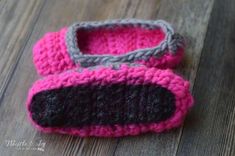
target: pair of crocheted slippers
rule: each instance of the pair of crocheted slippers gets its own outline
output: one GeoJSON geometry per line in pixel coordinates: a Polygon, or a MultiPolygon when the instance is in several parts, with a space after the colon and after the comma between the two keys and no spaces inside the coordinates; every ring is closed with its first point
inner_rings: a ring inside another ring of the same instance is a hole
{"type": "Polygon", "coordinates": [[[36,43],[33,49],[33,59],[38,73],[44,77],[35,82],[29,92],[26,105],[28,111],[28,115],[35,127],[44,132],[56,132],[66,134],[78,135],[82,137],[89,136],[116,137],[130,135],[136,135],[146,132],[160,132],[171,129],[180,125],[189,109],[193,103],[193,99],[189,91],[189,82],[172,72],[169,68],[175,67],[182,59],[184,52],[184,42],[182,37],[174,32],[167,22],[161,20],[151,21],[132,19],[99,22],[82,22],[76,23],[57,32],[48,33],[36,43]]]}

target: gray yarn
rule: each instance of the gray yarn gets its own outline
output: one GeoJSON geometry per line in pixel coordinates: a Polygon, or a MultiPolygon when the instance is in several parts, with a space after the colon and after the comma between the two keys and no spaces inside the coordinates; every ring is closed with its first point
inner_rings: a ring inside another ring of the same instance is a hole
{"type": "Polygon", "coordinates": [[[82,22],[71,25],[68,29],[66,36],[66,42],[68,49],[69,54],[72,59],[76,64],[79,63],[82,67],[86,67],[98,65],[98,64],[115,63],[120,62],[118,63],[128,62],[130,63],[139,60],[146,60],[153,56],[156,57],[160,57],[168,50],[170,53],[175,54],[178,48],[184,46],[184,40],[182,36],[178,34],[174,33],[174,31],[170,25],[166,22],[162,20],[149,20],[129,19],[122,19],[118,20],[109,20],[101,22],[102,21],[90,22],[82,22]],[[159,28],[163,30],[166,35],[165,39],[157,46],[152,48],[139,49],[134,51],[128,52],[128,53],[116,56],[110,55],[95,55],[83,54],[80,50],[78,46],[77,35],[76,37],[77,30],[81,29],[90,30],[96,28],[102,28],[100,27],[111,28],[115,27],[118,26],[125,26],[142,27],[146,29],[154,29],[159,28]]]}
{"type": "MultiPolygon", "coordinates": [[[[99,65],[101,64],[95,66],[91,66],[84,68],[86,67],[77,68],[76,71],[80,73],[82,73],[84,69],[92,71],[100,68],[101,67],[105,67],[110,68],[114,70],[118,70],[122,67],[120,66],[124,64],[130,67],[141,67],[139,66],[145,67],[145,66],[140,64],[134,63],[123,63],[119,62],[111,63],[107,62],[106,64],[99,65]]],[[[71,72],[75,70],[70,70],[71,72]]]]}

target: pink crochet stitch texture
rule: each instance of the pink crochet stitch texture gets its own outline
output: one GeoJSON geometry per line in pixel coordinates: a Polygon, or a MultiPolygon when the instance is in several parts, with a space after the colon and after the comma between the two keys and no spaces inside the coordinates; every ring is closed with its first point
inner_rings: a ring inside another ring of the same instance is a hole
{"type": "Polygon", "coordinates": [[[142,28],[124,27],[118,27],[114,30],[105,28],[95,29],[88,31],[79,30],[77,33],[78,43],[79,46],[81,51],[85,54],[92,54],[90,55],[99,54],[99,55],[106,54],[110,54],[115,55],[124,54],[138,49],[151,48],[157,45],[165,38],[165,34],[159,29],[151,30],[142,28]]]}
{"type": "MultiPolygon", "coordinates": [[[[108,54],[117,55],[124,54],[135,50],[149,48],[156,46],[163,40],[165,36],[164,32],[160,29],[146,29],[139,27],[134,28],[132,27],[116,27],[118,28],[109,29],[101,28],[88,31],[84,31],[80,30],[77,33],[78,45],[83,54],[98,55],[108,54]]],[[[33,60],[38,74],[42,75],[46,75],[55,73],[59,73],[66,70],[71,69],[75,67],[79,67],[79,64],[75,64],[69,55],[68,50],[66,46],[65,40],[67,29],[68,28],[64,28],[57,32],[52,32],[48,33],[38,41],[35,45],[33,49],[33,60]]],[[[181,46],[174,55],[168,52],[167,52],[162,56],[158,58],[154,57],[151,57],[147,60],[142,60],[136,62],[142,64],[148,67],[155,67],[163,69],[175,67],[181,60],[183,56],[184,50],[181,46]]]]}
{"type": "Polygon", "coordinates": [[[118,70],[115,70],[110,67],[106,67],[102,66],[94,70],[87,69],[83,69],[81,73],[76,70],[68,71],[60,74],[50,75],[46,77],[35,82],[29,92],[26,105],[28,109],[28,114],[29,118],[36,128],[44,132],[50,133],[55,132],[66,134],[77,135],[83,137],[89,136],[112,137],[117,137],[129,135],[137,135],[141,133],[150,132],[160,132],[174,128],[179,126],[183,121],[186,114],[190,108],[193,104],[193,99],[189,91],[189,82],[185,80],[179,76],[174,74],[171,70],[164,70],[153,68],[149,68],[142,66],[135,67],[131,67],[126,65],[122,65],[118,70]],[[62,88],[68,86],[74,86],[82,84],[97,84],[101,85],[110,84],[114,83],[135,84],[155,84],[168,89],[175,95],[175,101],[176,109],[173,115],[168,119],[164,121],[157,123],[143,123],[139,124],[119,125],[96,125],[86,126],[79,128],[42,127],[36,123],[32,119],[32,115],[29,109],[30,104],[34,95],[38,93],[46,90],[50,90],[58,88],[62,88]]]}
{"type": "Polygon", "coordinates": [[[53,32],[45,34],[43,38],[38,41],[33,48],[33,61],[37,71],[39,75],[43,75],[43,76],[55,73],[59,73],[66,70],[71,69],[75,67],[74,63],[69,56],[66,45],[65,44],[65,36],[67,29],[68,28],[65,28],[58,32],[53,32]]]}

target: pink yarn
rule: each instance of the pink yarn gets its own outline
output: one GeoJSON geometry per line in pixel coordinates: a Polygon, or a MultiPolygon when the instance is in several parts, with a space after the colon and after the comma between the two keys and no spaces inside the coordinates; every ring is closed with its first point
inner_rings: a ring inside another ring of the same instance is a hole
{"type": "Polygon", "coordinates": [[[67,49],[65,43],[65,36],[67,29],[66,27],[59,32],[48,33],[41,39],[37,42],[33,48],[33,61],[37,71],[39,75],[46,75],[55,73],[59,73],[62,71],[64,71],[72,68],[76,66],[75,65],[71,59],[66,49],[67,49]]]}
{"type": "MultiPolygon", "coordinates": [[[[134,28],[132,27],[118,27],[114,29],[109,29],[101,28],[88,31],[83,31],[79,30],[77,33],[78,45],[81,51],[85,54],[92,54],[90,55],[99,54],[101,55],[106,54],[118,55],[127,53],[134,50],[140,49],[151,48],[158,45],[164,38],[165,36],[164,32],[160,29],[156,29],[152,30],[139,27],[134,28]]],[[[65,39],[67,28],[63,28],[58,32],[52,32],[48,33],[36,43],[33,49],[33,59],[37,72],[41,75],[46,75],[55,73],[59,73],[66,70],[71,69],[77,66],[70,57],[66,46],[65,39]]],[[[155,67],[163,69],[175,67],[181,60],[183,56],[184,50],[183,48],[179,48],[175,55],[168,52],[159,58],[151,57],[150,59],[138,61],[138,63],[144,64],[148,67],[155,67]]]]}
{"type": "Polygon", "coordinates": [[[147,68],[143,66],[134,67],[130,67],[126,65],[121,65],[120,69],[114,70],[109,67],[100,67],[95,70],[84,69],[81,73],[75,70],[68,71],[63,73],[59,74],[50,75],[46,77],[35,82],[29,92],[26,104],[28,111],[28,116],[30,120],[34,125],[38,129],[44,132],[51,133],[55,132],[65,134],[77,135],[82,137],[89,136],[112,137],[116,137],[130,135],[137,135],[141,133],[150,132],[160,132],[174,128],[179,126],[182,122],[186,114],[193,104],[193,99],[189,91],[189,82],[185,80],[179,76],[175,75],[171,70],[163,70],[152,68],[147,68]],[[48,128],[42,127],[36,123],[32,120],[32,116],[29,110],[29,106],[32,99],[35,94],[42,91],[47,90],[76,85],[83,84],[90,84],[88,83],[96,84],[94,83],[101,84],[124,83],[129,84],[155,84],[168,89],[175,95],[176,105],[176,109],[174,115],[168,119],[164,121],[158,123],[154,123],[132,124],[126,125],[98,126],[87,126],[80,128],[61,128],[57,127],[53,128],[48,128]]]}
{"type": "Polygon", "coordinates": [[[101,28],[97,29],[93,29],[89,31],[83,31],[79,30],[77,33],[78,44],[81,51],[85,54],[89,54],[93,55],[100,54],[98,55],[107,54],[118,55],[127,53],[138,49],[151,48],[152,48],[160,43],[165,37],[165,36],[164,32],[160,29],[156,29],[152,30],[146,29],[139,27],[134,28],[132,27],[118,27],[114,29],[101,28]]]}

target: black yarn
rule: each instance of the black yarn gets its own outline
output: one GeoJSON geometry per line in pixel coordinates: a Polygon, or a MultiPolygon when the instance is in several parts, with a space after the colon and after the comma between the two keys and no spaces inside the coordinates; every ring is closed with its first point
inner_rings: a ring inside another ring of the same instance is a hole
{"type": "Polygon", "coordinates": [[[78,127],[94,125],[112,125],[117,124],[122,125],[140,123],[157,123],[165,120],[172,116],[175,110],[175,95],[165,88],[158,86],[149,84],[145,85],[109,84],[111,85],[93,85],[83,85],[67,87],[44,91],[37,93],[32,99],[29,109],[32,114],[32,119],[38,124],[44,127],[78,127]]]}

